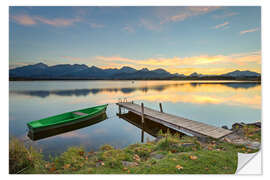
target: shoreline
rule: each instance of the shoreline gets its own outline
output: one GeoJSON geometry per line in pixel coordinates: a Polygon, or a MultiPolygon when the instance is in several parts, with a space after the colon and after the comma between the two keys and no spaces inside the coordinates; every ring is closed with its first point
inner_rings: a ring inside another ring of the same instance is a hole
{"type": "MultiPolygon", "coordinates": [[[[142,144],[133,144],[121,149],[116,149],[109,145],[103,145],[97,152],[87,152],[81,147],[70,147],[60,155],[53,158],[47,161],[43,159],[42,151],[38,151],[31,147],[26,148],[20,140],[10,139],[10,175],[19,172],[25,174],[234,174],[237,168],[237,153],[252,153],[257,152],[260,148],[255,149],[245,145],[234,143],[229,139],[225,138],[221,140],[208,139],[207,141],[187,136],[179,137],[177,134],[173,135],[168,132],[164,134],[160,131],[159,136],[156,140],[147,142],[142,144]]],[[[238,123],[233,126],[237,135],[242,134],[243,138],[250,141],[261,141],[261,128],[255,124],[241,124],[238,123]]]]}

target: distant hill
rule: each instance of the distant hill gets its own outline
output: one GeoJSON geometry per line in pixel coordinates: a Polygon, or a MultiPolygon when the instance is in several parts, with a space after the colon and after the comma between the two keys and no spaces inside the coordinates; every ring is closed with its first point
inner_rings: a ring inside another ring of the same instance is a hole
{"type": "Polygon", "coordinates": [[[139,70],[126,66],[119,69],[115,68],[104,69],[94,66],[89,67],[83,64],[76,64],[72,65],[68,64],[64,64],[49,66],[43,63],[36,63],[38,64],[24,66],[15,68],[9,70],[9,76],[11,80],[22,79],[28,80],[51,79],[122,79],[131,80],[158,79],[188,79],[231,79],[246,78],[250,79],[253,78],[258,79],[261,75],[258,73],[250,71],[241,71],[237,70],[232,72],[220,75],[207,75],[199,74],[195,72],[187,76],[178,73],[172,74],[161,68],[152,70],[145,68],[139,70]]]}
{"type": "Polygon", "coordinates": [[[222,75],[222,76],[231,77],[260,77],[261,75],[259,73],[250,71],[243,71],[238,70],[228,73],[222,75]]]}

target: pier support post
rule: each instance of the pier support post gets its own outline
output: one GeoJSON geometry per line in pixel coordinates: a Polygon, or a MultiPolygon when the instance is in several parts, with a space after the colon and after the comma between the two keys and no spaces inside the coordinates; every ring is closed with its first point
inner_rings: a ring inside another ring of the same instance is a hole
{"type": "Polygon", "coordinates": [[[141,137],[141,141],[143,144],[144,140],[144,132],[143,127],[142,125],[141,137]]]}
{"type": "Polygon", "coordinates": [[[144,105],[145,104],[141,103],[141,113],[142,123],[144,123],[144,105]]]}
{"type": "Polygon", "coordinates": [[[160,112],[163,113],[163,110],[161,102],[160,104],[159,102],[160,112]]]}
{"type": "Polygon", "coordinates": [[[119,113],[121,116],[121,106],[119,104],[119,113]]]}
{"type": "Polygon", "coordinates": [[[144,128],[143,130],[144,126],[144,105],[145,104],[141,103],[141,114],[142,122],[142,126],[141,139],[142,144],[144,141],[144,128]]]}

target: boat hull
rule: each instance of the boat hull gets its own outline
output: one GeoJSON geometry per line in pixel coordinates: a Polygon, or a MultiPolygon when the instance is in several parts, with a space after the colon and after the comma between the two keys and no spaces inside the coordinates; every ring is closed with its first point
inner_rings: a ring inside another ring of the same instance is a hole
{"type": "Polygon", "coordinates": [[[76,124],[81,123],[85,121],[89,121],[89,120],[97,118],[99,116],[100,116],[106,112],[106,107],[97,113],[93,115],[79,118],[75,120],[66,122],[64,123],[62,123],[50,125],[43,127],[34,128],[28,123],[27,125],[29,129],[29,132],[32,133],[37,133],[50,130],[61,128],[63,128],[67,126],[71,126],[76,124]]]}

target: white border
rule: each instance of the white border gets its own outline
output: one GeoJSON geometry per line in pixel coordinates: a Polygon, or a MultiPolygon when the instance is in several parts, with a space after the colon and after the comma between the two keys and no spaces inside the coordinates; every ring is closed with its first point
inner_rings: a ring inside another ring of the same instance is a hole
{"type": "MultiPolygon", "coordinates": [[[[268,139],[267,136],[270,121],[269,115],[267,115],[267,110],[270,106],[269,102],[270,96],[269,80],[270,66],[269,62],[270,60],[269,50],[270,46],[269,42],[270,24],[269,26],[270,12],[270,5],[269,0],[8,0],[2,0],[0,8],[0,16],[2,24],[0,29],[1,41],[1,82],[5,87],[2,86],[0,95],[2,100],[1,107],[2,112],[5,114],[1,119],[2,123],[3,123],[1,133],[2,142],[1,155],[1,167],[0,167],[2,178],[37,178],[41,179],[54,178],[65,178],[72,179],[78,176],[70,176],[60,177],[55,175],[51,176],[15,176],[8,175],[8,148],[8,92],[8,38],[8,6],[25,6],[29,5],[40,6],[120,6],[118,5],[125,6],[194,6],[203,5],[218,6],[222,5],[227,6],[262,6],[262,80],[263,84],[262,89],[262,101],[263,107],[262,112],[263,134],[263,139],[268,139]]],[[[94,178],[110,178],[116,179],[127,178],[131,179],[144,178],[153,178],[157,179],[172,178],[187,178],[196,179],[202,176],[187,175],[181,176],[172,175],[168,176],[162,176],[152,175],[151,177],[143,176],[108,176],[104,175],[102,176],[80,176],[79,178],[85,179],[94,178]]],[[[264,176],[230,176],[229,178],[246,179],[250,178],[255,179],[269,177],[270,170],[267,170],[270,164],[266,162],[270,160],[269,149],[269,142],[266,140],[263,143],[263,153],[262,160],[265,171],[263,171],[264,176]]],[[[220,178],[223,179],[228,178],[227,176],[220,176],[212,175],[205,178],[212,179],[220,178]]]]}
{"type": "Polygon", "coordinates": [[[238,153],[238,166],[237,169],[236,174],[241,175],[257,175],[262,174],[261,161],[261,151],[260,151],[256,153],[245,154],[241,153],[238,153]],[[248,156],[249,157],[244,157],[244,156],[248,156]],[[239,161],[239,159],[240,159],[242,160],[239,161]],[[241,157],[242,155],[242,159],[241,157]]]}

